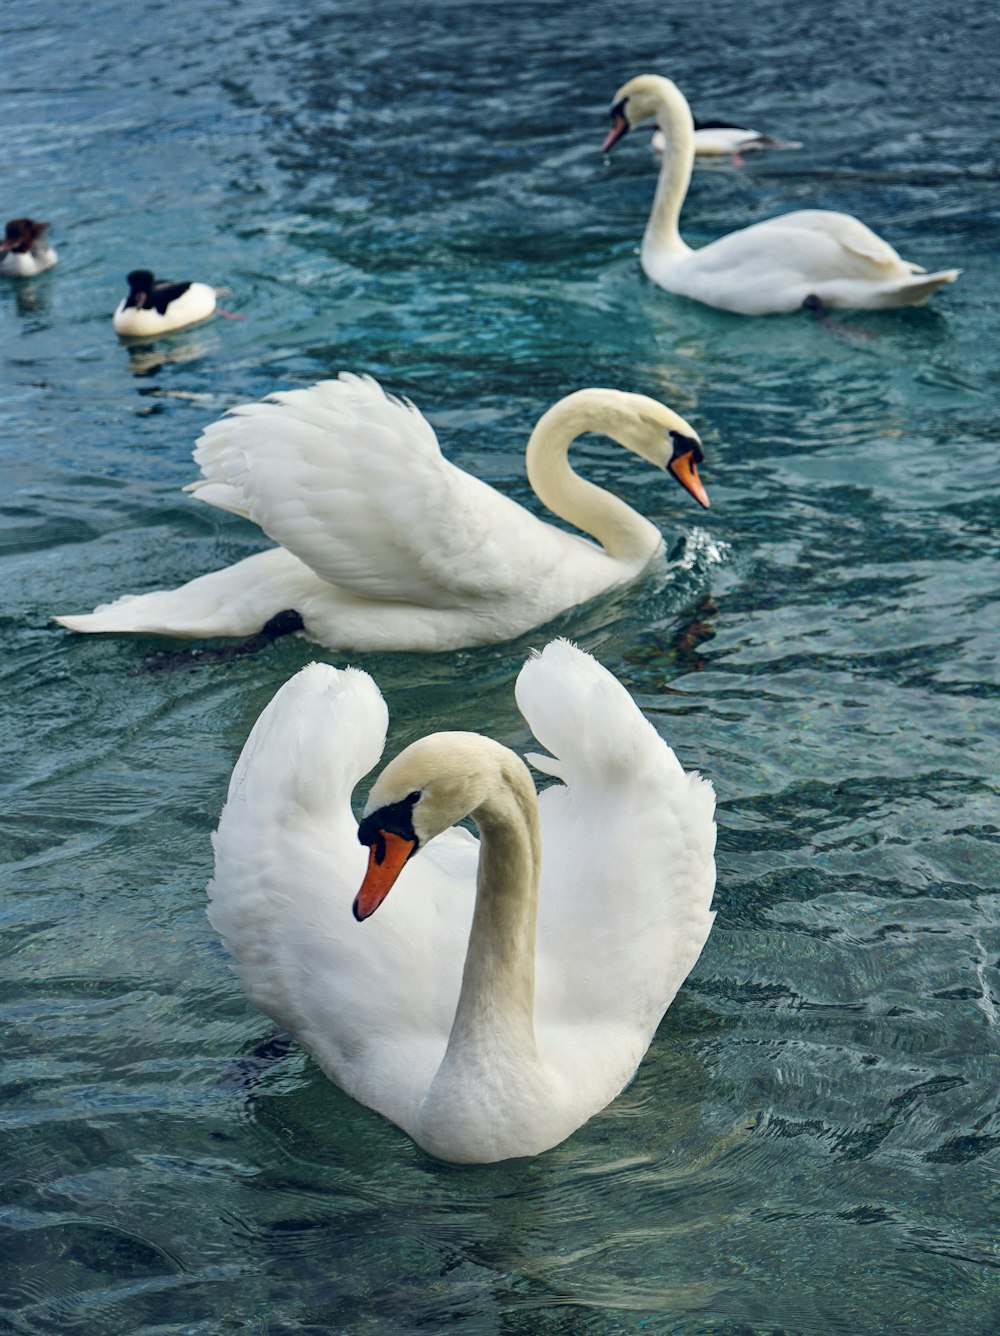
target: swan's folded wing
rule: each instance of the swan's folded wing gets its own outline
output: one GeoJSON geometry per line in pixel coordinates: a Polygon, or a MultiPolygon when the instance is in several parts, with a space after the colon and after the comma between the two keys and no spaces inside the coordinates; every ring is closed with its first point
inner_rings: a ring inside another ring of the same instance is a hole
{"type": "Polygon", "coordinates": [[[512,596],[525,578],[524,528],[537,539],[550,528],[498,492],[449,463],[442,455],[433,428],[413,405],[387,395],[372,378],[342,374],[339,379],[271,396],[267,401],[239,407],[204,431],[193,453],[205,478],[189,487],[200,499],[248,517],[324,579],[361,597],[414,603],[430,607],[468,606],[470,601],[512,596]]]}

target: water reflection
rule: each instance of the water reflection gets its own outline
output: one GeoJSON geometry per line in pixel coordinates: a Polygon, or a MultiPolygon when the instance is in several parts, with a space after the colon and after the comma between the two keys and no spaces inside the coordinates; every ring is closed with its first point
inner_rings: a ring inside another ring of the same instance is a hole
{"type": "MultiPolygon", "coordinates": [[[[147,377],[154,376],[165,367],[193,362],[214,352],[218,346],[218,336],[204,335],[197,337],[186,335],[175,342],[168,334],[155,340],[121,341],[128,354],[127,370],[136,377],[147,377]]],[[[178,396],[182,392],[174,391],[178,396]]]]}

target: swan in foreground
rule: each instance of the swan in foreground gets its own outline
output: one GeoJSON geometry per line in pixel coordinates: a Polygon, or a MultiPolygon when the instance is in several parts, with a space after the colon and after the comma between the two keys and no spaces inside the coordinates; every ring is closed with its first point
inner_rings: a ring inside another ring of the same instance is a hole
{"type": "Polygon", "coordinates": [[[566,641],[554,641],[522,668],[515,690],[518,706],[548,756],[528,756],[534,767],[563,781],[537,795],[527,767],[514,752],[487,737],[466,732],[435,733],[411,744],[382,771],[370,792],[360,826],[352,815],[350,792],[381,756],[387,725],[387,706],[365,672],[312,664],[286,683],[260,716],[237,762],[217,831],[208,917],[222,937],[249,999],[297,1037],[327,1075],[358,1101],[386,1116],[435,1158],[456,1162],[487,1162],[540,1153],[557,1144],[609,1103],[632,1078],[663,1015],[705,945],[714,917],[714,792],[709,782],[685,771],[619,682],[595,660],[566,641]],[[471,815],[480,837],[454,824],[471,815]]]}
{"type": "Polygon", "coordinates": [[[659,529],[616,497],[579,477],[568,464],[567,451],[574,438],[586,431],[602,432],[673,477],[705,508],[710,502],[696,470],[703,453],[697,433],[673,411],[647,396],[594,388],[577,391],[552,406],[537,423],[527,446],[527,476],[538,497],[556,515],[597,538],[595,543],[556,528],[444,459],[432,427],[412,404],[387,395],[372,378],[348,375],[237,408],[204,431],[193,453],[205,476],[189,488],[201,500],[249,518],[281,545],[175,589],[121,598],[87,615],[56,617],[63,626],[81,632],[138,632],[190,637],[254,635],[280,611],[297,611],[307,636],[331,649],[436,651],[506,640],[639,575],[664,548],[659,529]]]}
{"type": "Polygon", "coordinates": [[[23,217],[6,222],[4,239],[0,240],[0,273],[9,277],[32,277],[54,266],[57,262],[57,253],[44,237],[51,224],[23,217]]]}
{"type": "Polygon", "coordinates": [[[114,331],[122,337],[154,337],[205,320],[216,311],[217,291],[205,283],[156,280],[151,270],[141,269],[130,272],[127,276],[129,292],[115,310],[112,320],[114,331]]]}
{"type": "MultiPolygon", "coordinates": [[[[779,140],[752,129],[721,120],[701,120],[694,118],[694,153],[696,159],[729,157],[735,165],[743,165],[741,155],[746,152],[769,150],[790,150],[802,148],[801,142],[779,140]]],[[[656,130],[652,136],[651,147],[656,153],[664,153],[667,141],[662,131],[656,130]]]]}
{"type": "Polygon", "coordinates": [[[611,110],[612,127],[602,146],[606,153],[629,129],[654,118],[666,142],[655,198],[642,243],[641,262],[646,275],[664,289],[735,313],[755,315],[792,312],[807,302],[833,309],[874,309],[922,304],[939,287],[954,280],[960,272],[954,268],[931,274],[902,259],[890,246],[852,215],[824,210],[798,210],[734,232],[694,251],[680,238],[678,219],[690,179],[694,154],[692,116],[687,102],[672,80],[647,74],[631,80],[616,92],[611,110]]]}

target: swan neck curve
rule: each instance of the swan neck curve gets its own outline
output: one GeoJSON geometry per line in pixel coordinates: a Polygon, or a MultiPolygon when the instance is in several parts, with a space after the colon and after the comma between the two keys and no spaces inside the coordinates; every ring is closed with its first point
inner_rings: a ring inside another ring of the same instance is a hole
{"type": "Polygon", "coordinates": [[[530,486],[546,507],[554,514],[596,539],[612,559],[643,564],[651,560],[663,540],[658,529],[619,498],[579,476],[568,463],[568,450],[574,439],[585,432],[602,433],[622,444],[621,427],[623,413],[617,392],[593,388],[575,392],[556,403],[539,418],[529,440],[526,453],[526,470],[530,486]]]}
{"type": "Polygon", "coordinates": [[[686,100],[675,86],[664,81],[665,85],[657,98],[655,116],[656,122],[664,137],[665,143],[654,200],[642,241],[642,253],[644,258],[650,253],[679,257],[691,252],[679,234],[679,216],[690,182],[695,155],[693,118],[686,100]]]}
{"type": "Polygon", "coordinates": [[[500,763],[497,785],[471,814],[481,834],[475,906],[458,1002],[445,1061],[473,1050],[479,1056],[498,1047],[516,1061],[537,1058],[534,1027],[535,939],[541,847],[537,801],[533,784],[524,764],[511,752],[500,763]]]}

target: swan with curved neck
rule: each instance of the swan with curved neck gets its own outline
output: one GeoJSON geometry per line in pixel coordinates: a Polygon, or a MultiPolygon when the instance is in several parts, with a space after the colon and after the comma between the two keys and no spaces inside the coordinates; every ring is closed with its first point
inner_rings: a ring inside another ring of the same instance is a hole
{"type": "Polygon", "coordinates": [[[664,1013],[701,952],[714,919],[714,795],[707,781],[687,773],[617,680],[586,653],[558,640],[523,666],[516,685],[517,704],[549,755],[527,758],[562,781],[537,794],[525,763],[505,746],[475,733],[435,733],[410,745],[384,768],[372,787],[359,825],[351,817],[351,791],[382,750],[387,721],[384,702],[367,674],[312,664],[284,686],[259,719],[237,764],[216,837],[209,911],[250,999],[298,1037],[326,1073],[353,1097],[391,1119],[432,1155],[455,1162],[486,1162],[539,1153],[561,1141],[611,1101],[631,1079],[664,1013]],[[468,815],[477,824],[479,840],[454,824],[468,815]]]}
{"type": "Polygon", "coordinates": [[[443,458],[431,425],[411,403],[390,397],[370,378],[342,374],[340,378],[242,407],[205,429],[194,451],[204,477],[189,488],[197,498],[255,521],[279,546],[173,590],[125,596],[86,615],[55,618],[70,630],[203,637],[254,635],[283,610],[298,613],[307,636],[332,649],[443,650],[509,639],[640,575],[664,547],[659,529],[617,497],[578,476],[567,461],[570,444],[583,431],[601,432],[675,479],[704,508],[710,503],[697,471],[704,455],[696,431],[673,410],[646,396],[596,388],[579,390],[556,403],[538,420],[527,446],[527,477],[540,500],[555,514],[597,539],[594,543],[549,524],[443,458]]]}
{"type": "Polygon", "coordinates": [[[412,744],[383,771],[369,796],[357,838],[370,847],[368,868],[352,910],[359,921],[368,918],[384,899],[408,859],[432,839],[468,816],[476,824],[480,841],[475,904],[456,1009],[444,1055],[407,1131],[427,1150],[443,1158],[454,1158],[460,1142],[462,1159],[491,1160],[536,1153],[561,1140],[577,1125],[576,1113],[563,1113],[566,1092],[540,1059],[535,1032],[535,942],[541,855],[541,840],[536,793],[526,766],[513,752],[488,738],[468,733],[438,733],[412,744]],[[477,1093],[474,1102],[466,1097],[471,1084],[477,1093]]]}
{"type": "Polygon", "coordinates": [[[951,269],[928,274],[919,266],[903,260],[890,245],[852,215],[826,210],[800,210],[731,233],[696,250],[686,245],[679,232],[679,216],[689,186],[695,153],[694,122],[686,99],[671,80],[644,74],[623,85],[614,96],[611,109],[612,127],[602,146],[606,153],[633,127],[654,119],[664,139],[663,158],[652,208],[642,242],[641,264],[648,277],[668,291],[740,314],[788,313],[805,305],[841,309],[878,309],[922,304],[939,287],[954,280],[960,271],[951,269]]]}

